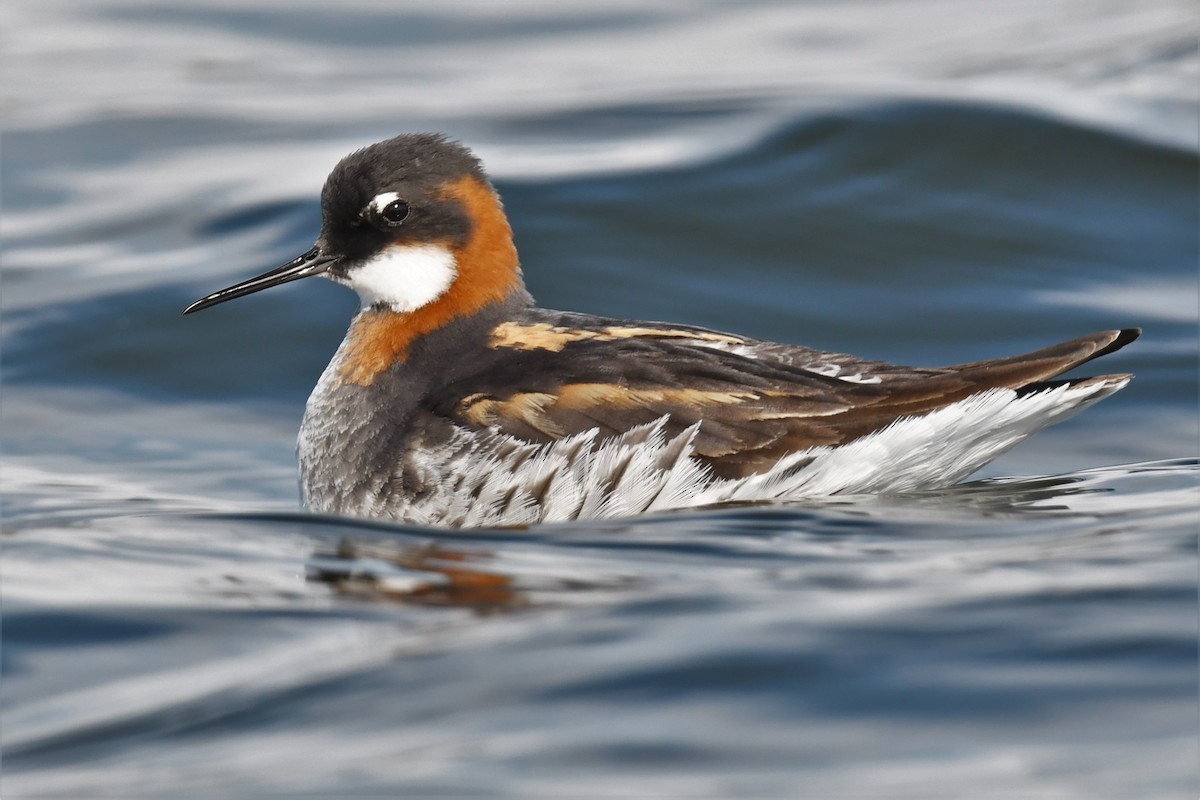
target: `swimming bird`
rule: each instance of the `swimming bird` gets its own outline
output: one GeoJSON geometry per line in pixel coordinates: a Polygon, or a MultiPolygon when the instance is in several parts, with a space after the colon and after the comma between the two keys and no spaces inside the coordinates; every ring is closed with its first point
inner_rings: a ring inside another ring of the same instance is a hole
{"type": "Polygon", "coordinates": [[[1035,431],[1069,416],[1126,385],[1131,375],[1060,379],[1059,375],[1135,340],[1136,328],[1095,333],[1018,356],[937,368],[908,367],[679,324],[623,320],[537,308],[526,290],[509,222],[482,164],[467,148],[439,134],[405,134],[358,150],[337,163],[321,191],[322,227],[313,249],[274,270],[209,295],[187,307],[184,314],[298,279],[320,275],[356,290],[363,306],[308,400],[297,444],[303,502],[313,511],[448,526],[507,525],[625,515],[674,508],[939,488],[955,483],[1035,431]]]}

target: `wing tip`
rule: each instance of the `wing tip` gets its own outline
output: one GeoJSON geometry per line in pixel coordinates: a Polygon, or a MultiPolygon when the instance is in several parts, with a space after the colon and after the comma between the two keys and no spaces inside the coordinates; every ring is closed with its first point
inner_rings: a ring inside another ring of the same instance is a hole
{"type": "Polygon", "coordinates": [[[1139,338],[1142,332],[1141,328],[1134,327],[1108,331],[1103,334],[1111,337],[1110,341],[1106,344],[1100,347],[1092,357],[1099,357],[1116,351],[1139,338]]]}

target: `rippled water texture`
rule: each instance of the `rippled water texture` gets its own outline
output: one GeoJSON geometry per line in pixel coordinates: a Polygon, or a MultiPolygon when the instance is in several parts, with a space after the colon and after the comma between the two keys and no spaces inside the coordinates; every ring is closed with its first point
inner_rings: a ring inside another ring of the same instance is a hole
{"type": "Polygon", "coordinates": [[[684,4],[335,4],[70,1],[0,6],[3,97],[3,681],[3,797],[375,796],[1194,797],[1199,776],[1197,687],[1197,15],[1190,3],[922,2],[684,4]],[[350,149],[404,131],[434,129],[460,136],[487,160],[507,204],[530,288],[544,306],[691,323],[923,366],[1007,355],[1098,329],[1141,325],[1144,338],[1089,369],[1137,374],[1128,389],[1001,457],[970,483],[944,492],[785,507],[739,507],[510,531],[449,531],[316,517],[298,511],[293,446],[304,401],[356,305],[340,286],[306,281],[183,319],[188,301],[307,250],[319,224],[317,193],[328,169],[350,149]]]}

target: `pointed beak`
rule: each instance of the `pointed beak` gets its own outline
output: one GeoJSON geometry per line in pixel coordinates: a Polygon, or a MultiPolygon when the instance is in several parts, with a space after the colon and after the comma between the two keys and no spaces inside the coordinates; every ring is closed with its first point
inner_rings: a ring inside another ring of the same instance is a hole
{"type": "Polygon", "coordinates": [[[206,296],[188,306],[182,313],[187,314],[208,308],[222,302],[247,295],[282,284],[323,273],[337,260],[336,256],[322,254],[320,247],[314,247],[306,253],[287,263],[258,276],[206,296]]]}

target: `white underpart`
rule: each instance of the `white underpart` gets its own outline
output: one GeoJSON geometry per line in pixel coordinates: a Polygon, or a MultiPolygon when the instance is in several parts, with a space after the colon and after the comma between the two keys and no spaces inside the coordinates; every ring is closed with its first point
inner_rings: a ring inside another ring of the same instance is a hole
{"type": "Polygon", "coordinates": [[[595,429],[546,445],[532,445],[496,432],[487,437],[465,430],[449,446],[421,454],[423,472],[440,477],[423,496],[340,495],[332,485],[306,487],[305,494],[313,510],[440,525],[471,526],[515,525],[586,518],[620,517],[652,511],[738,502],[803,500],[841,494],[888,493],[945,487],[957,482],[1035,431],[1070,416],[1126,385],[1127,376],[1061,386],[1019,398],[1011,389],[992,390],[918,417],[902,418],[886,428],[839,447],[817,447],[785,456],[771,470],[742,479],[714,480],[692,454],[697,425],[670,439],[664,433],[665,418],[598,443],[595,429]]]}
{"type": "MultiPolygon", "coordinates": [[[[347,277],[339,280],[357,291],[364,308],[382,303],[399,312],[410,312],[430,303],[446,292],[457,276],[457,264],[453,253],[444,246],[422,244],[418,245],[394,245],[386,248],[370,259],[349,269],[347,277]]],[[[381,194],[376,200],[386,197],[381,194]]]]}

